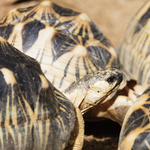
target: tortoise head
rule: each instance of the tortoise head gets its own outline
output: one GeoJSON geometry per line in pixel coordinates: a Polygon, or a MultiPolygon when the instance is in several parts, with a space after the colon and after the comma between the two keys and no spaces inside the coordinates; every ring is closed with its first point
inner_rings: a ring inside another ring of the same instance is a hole
{"type": "Polygon", "coordinates": [[[90,109],[102,102],[112,93],[117,90],[117,89],[122,81],[123,77],[122,73],[117,69],[113,68],[111,68],[104,70],[100,70],[96,72],[89,74],[80,79],[79,81],[75,82],[68,87],[64,92],[65,95],[77,106],[78,106],[83,114],[89,110],[90,109]]]}

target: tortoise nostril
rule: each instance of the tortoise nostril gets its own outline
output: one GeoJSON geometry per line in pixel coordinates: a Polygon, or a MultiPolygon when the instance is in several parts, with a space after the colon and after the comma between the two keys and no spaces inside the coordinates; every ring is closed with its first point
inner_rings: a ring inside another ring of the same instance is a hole
{"type": "Polygon", "coordinates": [[[108,78],[107,81],[107,82],[112,83],[116,80],[116,77],[114,76],[112,76],[108,78]]]}

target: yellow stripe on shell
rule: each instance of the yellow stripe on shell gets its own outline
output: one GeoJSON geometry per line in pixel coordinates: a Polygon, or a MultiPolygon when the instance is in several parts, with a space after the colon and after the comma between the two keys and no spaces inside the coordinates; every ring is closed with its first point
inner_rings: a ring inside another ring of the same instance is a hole
{"type": "Polygon", "coordinates": [[[44,145],[44,150],[46,149],[46,146],[48,142],[48,137],[50,130],[49,132],[50,128],[50,124],[51,126],[50,121],[50,119],[47,119],[46,122],[46,130],[45,128],[46,131],[45,138],[44,142],[45,140],[44,145]]]}
{"type": "Polygon", "coordinates": [[[7,129],[13,140],[15,147],[17,145],[16,140],[16,138],[13,130],[10,124],[9,126],[8,124],[7,129]]]}
{"type": "Polygon", "coordinates": [[[1,72],[3,73],[4,77],[6,83],[9,84],[13,85],[17,82],[16,81],[15,77],[12,71],[6,68],[1,68],[3,69],[0,69],[1,72]]]}
{"type": "Polygon", "coordinates": [[[42,87],[43,89],[47,89],[49,87],[49,83],[46,78],[42,75],[39,75],[39,76],[41,80],[42,87]]]}
{"type": "MultiPolygon", "coordinates": [[[[22,140],[22,137],[20,132],[18,130],[18,144],[19,150],[23,150],[22,149],[22,143],[24,143],[22,140]]],[[[24,145],[26,144],[23,144],[24,145]]]]}
{"type": "Polygon", "coordinates": [[[9,105],[10,98],[8,94],[7,97],[6,110],[5,121],[4,125],[7,130],[7,126],[8,128],[10,121],[9,123],[10,119],[10,111],[9,110],[10,106],[9,108],[10,103],[9,105]]]}
{"type": "Polygon", "coordinates": [[[16,24],[13,30],[8,39],[8,42],[18,49],[22,52],[23,52],[23,46],[22,48],[23,43],[22,34],[22,30],[25,24],[21,22],[22,23],[18,23],[17,26],[16,24]]]}
{"type": "MultiPolygon", "coordinates": [[[[145,125],[144,128],[142,125],[148,120],[143,120],[143,121],[140,126],[133,130],[128,134],[126,136],[121,143],[120,142],[119,149],[117,150],[131,150],[134,143],[136,139],[140,134],[145,132],[145,130],[150,129],[150,124],[145,125]]],[[[150,114],[150,110],[142,105],[149,104],[150,104],[150,102],[149,101],[145,101],[149,98],[148,94],[145,94],[141,96],[133,105],[128,111],[125,117],[122,127],[122,131],[121,131],[120,135],[124,134],[122,132],[126,132],[125,129],[126,123],[128,119],[131,115],[131,114],[137,110],[142,109],[142,111],[146,114],[144,115],[150,114]]],[[[128,128],[126,130],[131,127],[129,125],[128,128]]],[[[133,121],[134,123],[134,120],[133,121]]],[[[132,126],[132,123],[131,124],[132,126]]]]}
{"type": "MultiPolygon", "coordinates": [[[[39,133],[38,137],[39,135],[40,139],[40,140],[38,145],[42,148],[41,149],[43,148],[42,144],[44,139],[43,138],[43,121],[41,120],[39,120],[37,121],[39,133]]],[[[40,149],[40,148],[39,147],[39,149],[40,149]]]]}

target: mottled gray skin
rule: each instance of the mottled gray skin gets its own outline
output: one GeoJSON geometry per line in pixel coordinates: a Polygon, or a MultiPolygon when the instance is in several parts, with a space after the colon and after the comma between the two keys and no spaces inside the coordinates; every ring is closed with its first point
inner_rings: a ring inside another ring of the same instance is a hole
{"type": "Polygon", "coordinates": [[[110,69],[102,70],[98,71],[87,75],[82,78],[77,82],[72,83],[64,92],[64,93],[76,106],[80,108],[80,109],[83,114],[89,110],[91,108],[104,101],[106,98],[108,96],[117,89],[122,81],[123,77],[121,72],[117,69],[113,68],[108,68],[110,69]]]}

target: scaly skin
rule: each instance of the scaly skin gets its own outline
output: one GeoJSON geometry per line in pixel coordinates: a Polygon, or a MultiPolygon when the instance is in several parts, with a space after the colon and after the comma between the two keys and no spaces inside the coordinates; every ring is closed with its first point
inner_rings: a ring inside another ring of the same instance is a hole
{"type": "Polygon", "coordinates": [[[119,70],[114,68],[111,68],[103,71],[99,71],[89,74],[82,78],[77,82],[73,83],[70,87],[65,90],[64,93],[74,104],[75,105],[81,110],[82,114],[83,114],[92,108],[100,103],[102,103],[106,98],[108,96],[118,88],[122,80],[122,74],[119,70]]]}

